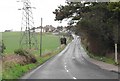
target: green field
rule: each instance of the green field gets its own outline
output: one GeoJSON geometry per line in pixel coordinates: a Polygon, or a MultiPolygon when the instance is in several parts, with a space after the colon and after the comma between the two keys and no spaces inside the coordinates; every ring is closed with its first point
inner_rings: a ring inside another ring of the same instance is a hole
{"type": "MultiPolygon", "coordinates": [[[[51,34],[49,33],[50,34],[45,34],[44,32],[42,40],[43,41],[42,44],[42,53],[47,55],[44,56],[44,55],[40,57],[38,57],[39,55],[39,50],[35,51],[32,51],[32,54],[35,54],[37,62],[35,63],[31,63],[23,65],[19,64],[20,63],[9,62],[5,62],[3,63],[2,76],[3,79],[17,79],[24,75],[26,73],[32,70],[33,69],[34,69],[45,62],[49,59],[57,54],[58,54],[65,48],[63,47],[58,49],[56,48],[60,46],[59,39],[59,37],[51,34]],[[48,54],[46,53],[47,51],[48,53],[48,54]]],[[[2,35],[3,41],[6,47],[6,49],[4,53],[5,53],[7,57],[8,54],[13,54],[15,49],[19,49],[19,47],[20,49],[19,44],[21,33],[19,32],[6,32],[2,33],[2,35]]],[[[38,47],[40,47],[40,36],[41,35],[37,34],[35,35],[38,41],[38,47]]],[[[1,80],[1,76],[0,78],[1,80]]]]}
{"type": "MultiPolygon", "coordinates": [[[[6,49],[4,53],[7,54],[13,54],[15,49],[19,49],[20,48],[19,43],[21,35],[21,33],[19,32],[3,32],[2,35],[3,41],[6,47],[6,49]]],[[[60,46],[59,39],[59,37],[51,34],[43,34],[42,39],[43,43],[42,41],[42,53],[47,52],[54,50],[58,47],[60,46]]],[[[38,47],[40,47],[40,35],[38,34],[36,34],[36,36],[38,43],[38,47]]],[[[39,53],[39,50],[38,50],[33,53],[39,53]]]]}

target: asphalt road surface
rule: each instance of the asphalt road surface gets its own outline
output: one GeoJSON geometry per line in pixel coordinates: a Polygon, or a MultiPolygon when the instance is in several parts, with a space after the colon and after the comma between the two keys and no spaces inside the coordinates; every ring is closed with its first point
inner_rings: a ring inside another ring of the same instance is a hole
{"type": "Polygon", "coordinates": [[[101,69],[101,68],[96,65],[93,64],[86,60],[87,59],[87,55],[86,55],[84,50],[81,45],[80,41],[77,36],[74,36],[74,40],[66,46],[66,48],[59,54],[52,58],[48,61],[42,65],[40,66],[36,69],[22,77],[22,79],[118,79],[118,74],[116,73],[101,69]]]}

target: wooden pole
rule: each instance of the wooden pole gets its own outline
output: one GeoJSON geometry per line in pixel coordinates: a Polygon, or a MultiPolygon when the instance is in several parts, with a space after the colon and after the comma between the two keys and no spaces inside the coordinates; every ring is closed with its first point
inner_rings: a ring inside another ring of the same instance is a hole
{"type": "Polygon", "coordinates": [[[41,25],[40,36],[40,58],[42,55],[42,17],[41,19],[41,25]]]}

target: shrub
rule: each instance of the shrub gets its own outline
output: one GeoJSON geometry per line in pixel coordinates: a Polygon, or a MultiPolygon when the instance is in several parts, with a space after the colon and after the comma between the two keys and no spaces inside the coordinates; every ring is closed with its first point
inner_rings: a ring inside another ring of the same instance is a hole
{"type": "Polygon", "coordinates": [[[3,53],[4,53],[5,48],[6,50],[6,45],[5,47],[4,43],[2,39],[2,44],[0,44],[0,52],[3,53]]]}
{"type": "Polygon", "coordinates": [[[25,56],[25,53],[26,51],[22,49],[18,49],[13,52],[16,54],[17,54],[25,56]]]}
{"type": "Polygon", "coordinates": [[[25,56],[27,61],[25,62],[30,63],[36,63],[37,61],[34,55],[32,55],[29,51],[22,49],[18,49],[14,51],[14,53],[22,56],[25,56]]]}

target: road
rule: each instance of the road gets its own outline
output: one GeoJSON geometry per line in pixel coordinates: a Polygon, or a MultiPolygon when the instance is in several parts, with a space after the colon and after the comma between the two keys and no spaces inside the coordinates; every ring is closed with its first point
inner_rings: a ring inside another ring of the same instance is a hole
{"type": "Polygon", "coordinates": [[[66,48],[59,54],[52,58],[48,61],[47,62],[40,66],[36,69],[22,77],[22,79],[118,79],[118,74],[116,73],[101,69],[101,68],[96,65],[95,65],[85,59],[89,58],[88,57],[85,52],[82,46],[81,45],[80,41],[77,36],[74,36],[74,40],[66,46],[66,48]]]}

